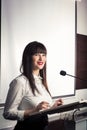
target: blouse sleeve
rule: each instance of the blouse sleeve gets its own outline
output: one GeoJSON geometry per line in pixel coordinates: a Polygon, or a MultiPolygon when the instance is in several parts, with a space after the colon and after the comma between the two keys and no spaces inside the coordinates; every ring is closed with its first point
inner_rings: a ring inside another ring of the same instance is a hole
{"type": "Polygon", "coordinates": [[[12,81],[9,88],[8,95],[7,96],[5,105],[3,115],[5,119],[18,120],[23,120],[24,118],[24,110],[19,110],[19,106],[22,100],[24,93],[24,87],[23,83],[16,79],[12,81]]]}

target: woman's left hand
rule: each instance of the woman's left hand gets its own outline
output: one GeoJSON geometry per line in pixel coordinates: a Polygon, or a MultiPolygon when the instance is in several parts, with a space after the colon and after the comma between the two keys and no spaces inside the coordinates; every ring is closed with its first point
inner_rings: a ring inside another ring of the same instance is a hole
{"type": "Polygon", "coordinates": [[[57,99],[53,105],[52,107],[56,107],[62,105],[63,103],[62,99],[57,99]]]}

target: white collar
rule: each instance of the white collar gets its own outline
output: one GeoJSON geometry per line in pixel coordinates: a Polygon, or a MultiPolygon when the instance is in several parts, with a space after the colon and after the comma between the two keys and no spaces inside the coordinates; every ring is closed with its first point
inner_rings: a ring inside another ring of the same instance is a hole
{"type": "Polygon", "coordinates": [[[37,75],[33,74],[34,78],[37,79],[41,79],[43,78],[39,75],[37,75]]]}

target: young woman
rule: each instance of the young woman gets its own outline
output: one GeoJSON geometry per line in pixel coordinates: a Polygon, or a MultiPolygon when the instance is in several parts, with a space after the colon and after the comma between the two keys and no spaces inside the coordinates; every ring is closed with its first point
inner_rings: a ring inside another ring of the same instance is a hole
{"type": "Polygon", "coordinates": [[[46,48],[43,44],[36,41],[33,41],[26,46],[23,53],[22,62],[20,69],[21,71],[21,75],[20,75],[11,82],[10,85],[6,101],[3,115],[5,119],[17,120],[17,123],[14,129],[15,130],[33,130],[35,129],[40,130],[44,130],[45,126],[48,124],[48,120],[47,115],[36,116],[32,118],[31,117],[30,115],[41,110],[44,110],[49,108],[50,107],[55,107],[62,104],[62,100],[60,99],[56,100],[55,103],[53,103],[52,98],[47,85],[46,74],[46,58],[47,52],[46,48]]]}

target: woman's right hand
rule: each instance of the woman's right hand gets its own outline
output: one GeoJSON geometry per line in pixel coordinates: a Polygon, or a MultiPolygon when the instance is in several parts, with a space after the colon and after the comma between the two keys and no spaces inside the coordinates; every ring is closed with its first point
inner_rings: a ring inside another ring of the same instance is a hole
{"type": "Polygon", "coordinates": [[[35,108],[26,110],[25,109],[24,116],[26,118],[30,117],[29,116],[29,115],[33,115],[31,114],[38,112],[42,110],[48,109],[49,107],[49,103],[45,101],[42,101],[42,102],[38,104],[35,108]]]}
{"type": "Polygon", "coordinates": [[[44,101],[43,101],[37,105],[36,110],[38,111],[48,109],[50,106],[48,102],[44,101]]]}

